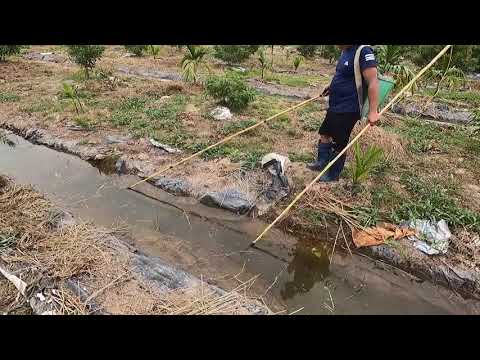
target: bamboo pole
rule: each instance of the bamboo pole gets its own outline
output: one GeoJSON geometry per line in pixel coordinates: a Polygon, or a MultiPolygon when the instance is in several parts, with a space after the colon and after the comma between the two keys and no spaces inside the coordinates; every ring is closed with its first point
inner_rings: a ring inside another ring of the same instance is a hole
{"type": "Polygon", "coordinates": [[[144,179],[139,181],[132,185],[127,188],[132,189],[136,186],[140,184],[173,168],[186,162],[191,159],[196,157],[215,147],[224,143],[234,138],[235,137],[247,132],[277,117],[291,111],[307,104],[321,97],[323,95],[318,95],[306,100],[293,106],[274,115],[258,123],[229,136],[187,157],[175,163],[168,166],[144,179]]]}
{"type": "MultiPolygon", "coordinates": [[[[266,227],[263,231],[251,244],[252,246],[261,239],[283,216],[285,216],[294,205],[319,179],[347,150],[368,130],[371,125],[369,122],[350,143],[327,165],[295,198],[274,221],[266,227]]],[[[435,57],[406,85],[400,91],[379,113],[380,116],[384,114],[404,92],[408,90],[439,58],[445,54],[452,45],[446,45],[435,57]]]]}

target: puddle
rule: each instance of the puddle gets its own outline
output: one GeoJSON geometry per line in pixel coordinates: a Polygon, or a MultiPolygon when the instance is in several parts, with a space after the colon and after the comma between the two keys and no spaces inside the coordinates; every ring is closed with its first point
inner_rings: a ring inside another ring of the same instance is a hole
{"type": "Polygon", "coordinates": [[[148,184],[142,184],[142,190],[163,201],[163,203],[125,188],[138,179],[132,176],[119,176],[97,168],[79,158],[30,143],[17,136],[10,135],[16,147],[0,144],[0,173],[13,177],[17,183],[31,184],[59,205],[77,216],[101,226],[109,226],[120,221],[129,225],[137,247],[144,252],[161,257],[198,276],[202,275],[206,278],[216,278],[216,282],[221,285],[225,275],[241,273],[243,280],[260,273],[257,291],[265,291],[287,307],[288,313],[303,307],[301,314],[467,314],[478,313],[478,302],[462,300],[446,290],[425,282],[420,283],[401,272],[396,273],[379,268],[371,260],[358,256],[336,253],[330,266],[329,259],[331,250],[317,238],[315,251],[298,243],[295,238],[275,229],[263,240],[257,244],[263,251],[248,246],[265,224],[261,222],[241,219],[221,210],[205,207],[193,199],[176,197],[154,188],[148,184]]]}
{"type": "Polygon", "coordinates": [[[102,174],[108,175],[115,174],[116,174],[116,163],[118,159],[119,158],[114,156],[110,156],[100,160],[92,160],[88,161],[93,167],[97,168],[101,175],[102,174]]]}

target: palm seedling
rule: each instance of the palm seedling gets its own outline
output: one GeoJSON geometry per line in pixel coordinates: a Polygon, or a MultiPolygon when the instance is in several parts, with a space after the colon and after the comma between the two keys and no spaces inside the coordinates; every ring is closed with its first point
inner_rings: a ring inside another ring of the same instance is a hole
{"type": "Polygon", "coordinates": [[[187,51],[182,60],[181,65],[185,81],[190,82],[196,83],[198,78],[198,71],[201,65],[205,65],[209,69],[205,62],[205,56],[209,53],[205,48],[198,46],[190,45],[186,45],[187,51]]]}

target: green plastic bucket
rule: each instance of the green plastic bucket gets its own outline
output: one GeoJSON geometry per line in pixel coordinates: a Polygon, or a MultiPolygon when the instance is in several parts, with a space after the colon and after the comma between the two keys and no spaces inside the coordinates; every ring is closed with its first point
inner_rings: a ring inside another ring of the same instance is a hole
{"type": "MultiPolygon", "coordinates": [[[[395,85],[395,81],[392,78],[384,76],[379,75],[378,77],[379,81],[379,107],[380,109],[383,105],[388,96],[393,89],[395,85]]],[[[362,119],[363,118],[367,117],[367,115],[369,110],[369,106],[368,93],[363,107],[362,119]]]]}

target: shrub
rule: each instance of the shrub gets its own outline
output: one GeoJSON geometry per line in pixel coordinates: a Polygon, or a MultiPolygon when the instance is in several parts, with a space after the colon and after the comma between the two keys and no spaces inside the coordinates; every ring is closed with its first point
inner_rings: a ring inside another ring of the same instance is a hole
{"type": "Polygon", "coordinates": [[[310,58],[314,56],[315,55],[318,48],[318,45],[300,45],[297,47],[297,51],[303,56],[307,58],[310,58]]]}
{"type": "MultiPolygon", "coordinates": [[[[464,71],[480,71],[480,45],[454,45],[452,56],[451,65],[456,67],[464,71]]],[[[412,58],[415,63],[420,66],[425,66],[432,58],[438,54],[438,52],[446,45],[422,45],[418,46],[413,46],[409,47],[409,51],[412,58]]],[[[436,66],[438,68],[445,68],[450,59],[449,53],[448,53],[439,60],[436,66]]]]}
{"type": "Polygon", "coordinates": [[[208,77],[205,83],[205,87],[207,94],[211,96],[223,104],[235,111],[245,108],[249,103],[255,99],[256,92],[246,84],[242,77],[232,72],[229,72],[222,76],[212,76],[208,77]]]}
{"type": "Polygon", "coordinates": [[[335,45],[322,45],[320,51],[321,58],[322,57],[326,59],[331,63],[333,63],[340,55],[341,54],[341,50],[335,45]]]}
{"type": "Polygon", "coordinates": [[[12,55],[19,54],[22,47],[23,46],[17,45],[0,45],[0,61],[5,61],[7,57],[12,55]]]}
{"type": "Polygon", "coordinates": [[[143,52],[147,50],[147,46],[145,45],[124,45],[125,49],[129,52],[135,54],[133,55],[139,56],[139,57],[143,55],[143,52]]]}
{"type": "Polygon", "coordinates": [[[83,67],[87,80],[89,77],[89,71],[94,68],[96,62],[102,55],[106,47],[99,45],[69,45],[68,50],[69,55],[75,63],[83,67]]]}
{"type": "Polygon", "coordinates": [[[259,46],[257,45],[214,45],[214,57],[221,60],[231,64],[234,63],[238,63],[242,62],[246,60],[253,54],[258,50],[259,46]]]}

